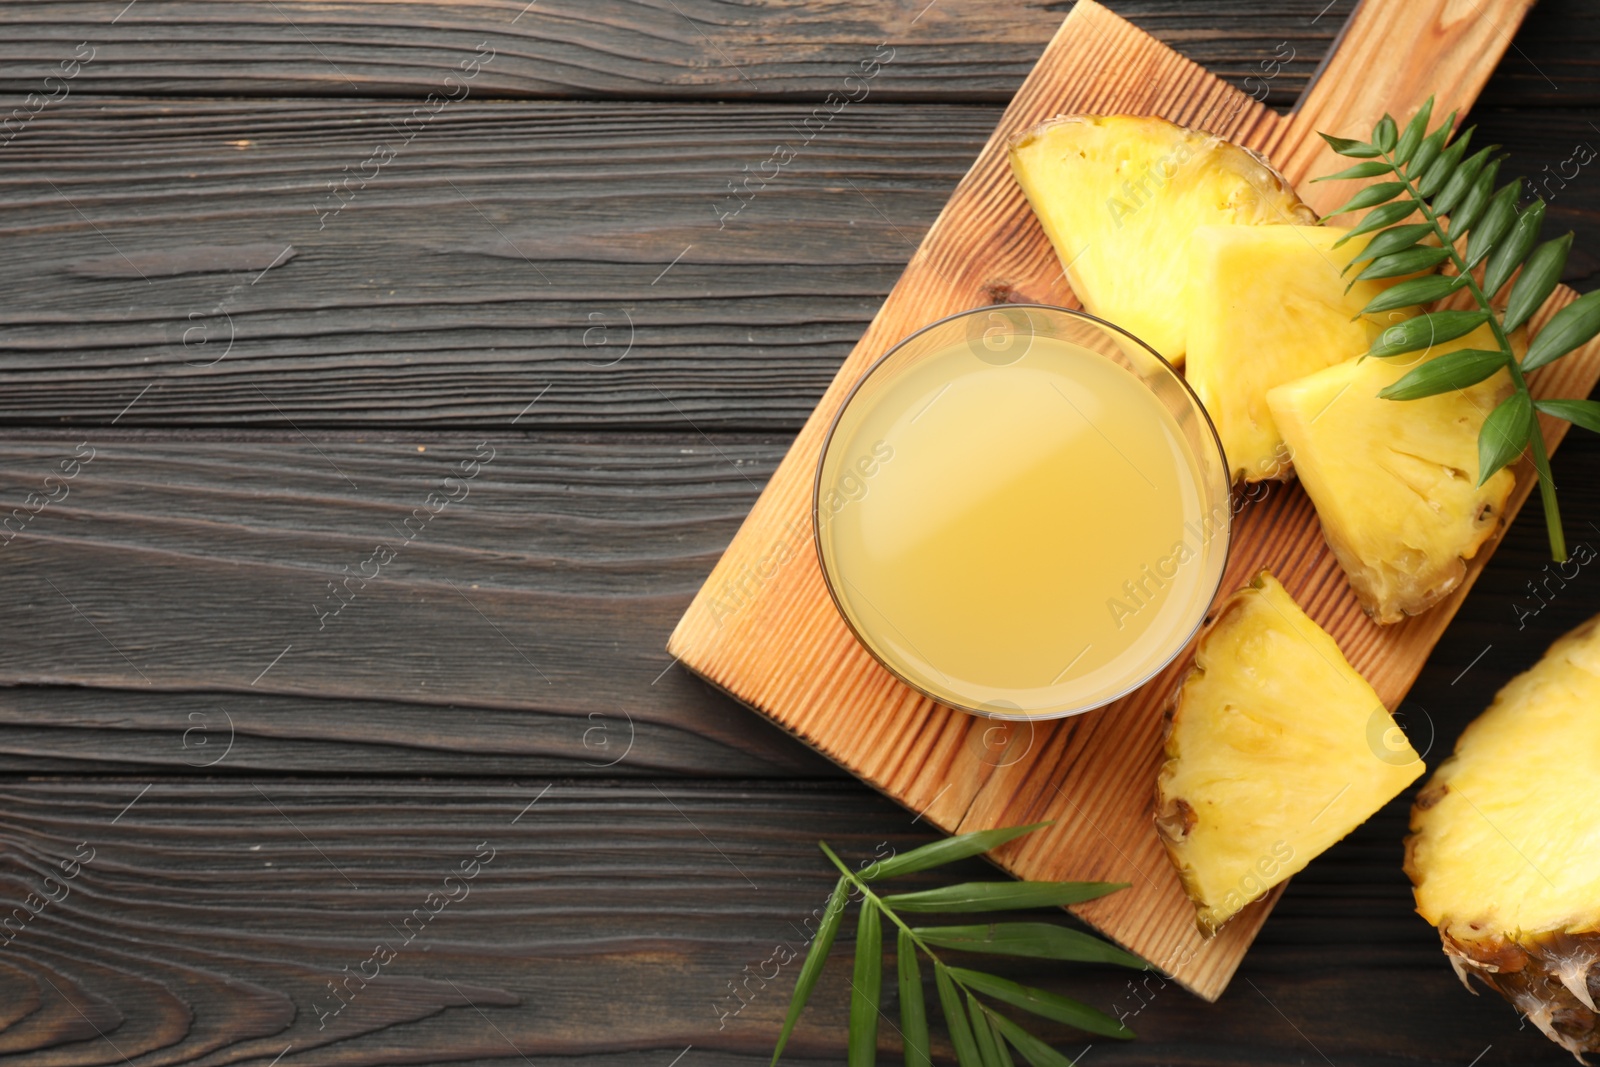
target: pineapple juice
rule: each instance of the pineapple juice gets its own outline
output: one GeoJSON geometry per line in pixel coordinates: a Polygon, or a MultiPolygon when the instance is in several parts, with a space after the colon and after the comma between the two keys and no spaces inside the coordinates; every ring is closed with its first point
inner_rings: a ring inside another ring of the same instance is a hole
{"type": "Polygon", "coordinates": [[[833,431],[817,484],[817,545],[839,608],[868,649],[907,682],[944,703],[1010,718],[1068,713],[1108,703],[1158,670],[1188,641],[1216,590],[1225,553],[1227,508],[1218,516],[1190,442],[1150,386],[1118,363],[1067,340],[1038,335],[1015,362],[990,361],[960,341],[928,354],[847,405],[833,431]]]}

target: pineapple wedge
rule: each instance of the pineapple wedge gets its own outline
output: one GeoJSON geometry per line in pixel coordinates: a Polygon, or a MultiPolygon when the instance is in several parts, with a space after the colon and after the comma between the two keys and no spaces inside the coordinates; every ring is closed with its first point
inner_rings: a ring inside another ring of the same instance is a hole
{"type": "MultiPolygon", "coordinates": [[[[1426,610],[1462,582],[1468,561],[1499,526],[1515,479],[1507,469],[1478,486],[1478,436],[1483,420],[1512,389],[1505,371],[1467,389],[1411,401],[1389,401],[1376,394],[1423,361],[1460,348],[1495,348],[1488,326],[1427,354],[1348,361],[1268,392],[1268,406],[1287,444],[1299,478],[1315,505],[1326,539],[1370,617],[1385,625],[1426,610]]],[[[1521,331],[1511,339],[1519,360],[1526,349],[1521,331]]]]}
{"type": "Polygon", "coordinates": [[[1208,937],[1246,905],[1298,871],[1383,806],[1422,773],[1424,766],[1370,685],[1351,667],[1332,638],[1304,613],[1274,576],[1265,571],[1226,601],[1198,644],[1194,666],[1175,698],[1157,790],[1157,829],[1196,908],[1199,927],[1208,937]]]}
{"type": "Polygon", "coordinates": [[[1557,641],[1538,664],[1503,687],[1488,710],[1463,733],[1453,756],[1442,764],[1416,799],[1406,851],[1406,870],[1414,885],[1418,912],[1440,930],[1444,950],[1464,983],[1474,974],[1509,1000],[1548,1037],[1577,1056],[1600,1049],[1600,863],[1600,623],[1599,616],[1557,641]]]}
{"type": "Polygon", "coordinates": [[[1197,227],[1190,240],[1189,280],[1186,291],[1188,333],[1185,375],[1215,425],[1234,479],[1249,482],[1290,476],[1287,450],[1266,402],[1266,391],[1364,353],[1383,329],[1416,313],[1414,309],[1358,318],[1363,307],[1400,278],[1353,283],[1341,274],[1367,243],[1365,237],[1334,247],[1350,230],[1336,227],[1216,225],[1197,227]]]}
{"type": "Polygon", "coordinates": [[[1183,295],[1188,236],[1197,226],[1214,223],[1311,225],[1316,217],[1295,195],[1286,181],[1258,154],[1208,133],[1186,129],[1159,118],[1127,116],[1061,116],[1014,137],[1010,147],[1011,168],[1058,255],[1073,290],[1088,311],[1126,329],[1176,365],[1183,360],[1186,334],[1183,295]]]}

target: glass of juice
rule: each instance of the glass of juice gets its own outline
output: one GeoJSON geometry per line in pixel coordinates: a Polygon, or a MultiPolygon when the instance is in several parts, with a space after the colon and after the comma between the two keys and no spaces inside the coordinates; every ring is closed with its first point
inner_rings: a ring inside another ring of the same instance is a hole
{"type": "Polygon", "coordinates": [[[1127,332],[1084,313],[1042,305],[1014,304],[975,309],[936,322],[895,345],[853,388],[828,433],[814,483],[814,532],[825,581],[839,610],[864,647],[906,684],[951,707],[999,718],[1054,718],[1080,713],[1111,702],[1154,676],[1184,648],[1203,620],[1221,579],[1229,540],[1230,484],[1219,440],[1196,396],[1169,363],[1127,332]]]}

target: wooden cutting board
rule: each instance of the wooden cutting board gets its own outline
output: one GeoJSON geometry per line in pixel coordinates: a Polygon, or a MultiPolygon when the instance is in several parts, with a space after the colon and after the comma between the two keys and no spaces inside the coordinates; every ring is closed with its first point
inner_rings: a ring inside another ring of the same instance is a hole
{"type": "MultiPolygon", "coordinates": [[[[1364,138],[1385,110],[1405,120],[1431,91],[1439,97],[1435,114],[1465,113],[1509,44],[1532,0],[1365,0],[1293,114],[1277,115],[1090,0],[1078,1],[808,421],[725,554],[675,630],[667,646],[684,664],[948,833],[1052,819],[1056,825],[1002,849],[992,858],[1020,878],[1128,881],[1131,889],[1074,909],[1081,917],[1207,999],[1219,997],[1278,895],[1252,905],[1209,942],[1198,937],[1189,905],[1153,829],[1152,795],[1161,752],[1164,711],[1189,655],[1136,692],[1109,707],[1071,719],[1013,726],[971,717],[934,703],[893,678],[855,641],[825,591],[813,545],[809,513],[813,475],[825,430],[852,385],[880,354],[918,327],[956,311],[1003,301],[1076,305],[1059,264],[1010,173],[1004,145],[1013,134],[1056,113],[1150,113],[1219,133],[1265,152],[1314,208],[1330,210],[1351,190],[1305,180],[1340,166],[1314,131],[1364,138]]],[[[1440,606],[1401,625],[1381,629],[1365,618],[1321,535],[1310,501],[1291,483],[1246,506],[1236,524],[1224,595],[1263,566],[1270,567],[1392,707],[1400,703],[1499,537],[1481,551],[1464,586],[1440,606]]],[[[1600,375],[1600,346],[1593,345],[1535,374],[1539,395],[1586,396],[1600,375]]],[[[1561,288],[1536,320],[1537,327],[1575,295],[1561,288]]],[[[1532,478],[1522,469],[1511,513],[1524,501],[1532,478]]],[[[1565,427],[1545,426],[1552,442],[1565,427]]]]}

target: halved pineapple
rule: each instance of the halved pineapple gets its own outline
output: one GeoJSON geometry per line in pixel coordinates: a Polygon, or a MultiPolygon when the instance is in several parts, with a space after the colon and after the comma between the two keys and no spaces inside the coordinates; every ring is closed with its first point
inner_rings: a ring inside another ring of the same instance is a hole
{"type": "Polygon", "coordinates": [[[1062,262],[1070,285],[1088,311],[1123,327],[1177,365],[1185,354],[1184,292],[1188,236],[1197,226],[1214,223],[1311,225],[1316,217],[1295,195],[1286,180],[1256,153],[1211,134],[1187,129],[1160,118],[1128,116],[1061,116],[1014,137],[1010,147],[1012,169],[1062,262]]]}
{"type": "MultiPolygon", "coordinates": [[[[1326,538],[1369,616],[1386,625],[1427,609],[1462,582],[1468,561],[1498,527],[1515,480],[1507,469],[1478,486],[1478,434],[1484,419],[1512,389],[1505,371],[1467,389],[1411,401],[1382,400],[1377,393],[1422,362],[1461,348],[1493,349],[1497,345],[1487,326],[1435,350],[1391,359],[1350,360],[1268,392],[1268,406],[1287,444],[1298,476],[1315,505],[1326,538]]],[[[1520,332],[1511,339],[1519,360],[1526,347],[1520,332]]]]}
{"type": "Polygon", "coordinates": [[[1199,927],[1208,936],[1250,902],[1295,873],[1379,809],[1422,773],[1423,764],[1370,685],[1351,667],[1332,638],[1310,619],[1271,574],[1265,571],[1228,599],[1200,640],[1193,669],[1175,699],[1157,791],[1157,829],[1196,908],[1199,927]]]}
{"type": "Polygon", "coordinates": [[[1600,1051],[1600,965],[1600,670],[1600,620],[1599,616],[1558,640],[1536,666],[1511,681],[1460,738],[1453,756],[1441,764],[1414,804],[1405,867],[1414,885],[1418,912],[1440,931],[1445,952],[1464,983],[1473,974],[1507,998],[1548,1037],[1576,1055],[1600,1051]]]}
{"type": "Polygon", "coordinates": [[[1368,242],[1364,237],[1333,247],[1350,232],[1346,227],[1214,225],[1198,227],[1190,238],[1186,300],[1188,331],[1185,376],[1214,422],[1234,479],[1249,482],[1290,476],[1285,445],[1266,403],[1266,391],[1364,353],[1383,329],[1416,313],[1415,309],[1359,318],[1362,308],[1398,279],[1350,282],[1342,273],[1368,242]]]}

